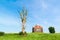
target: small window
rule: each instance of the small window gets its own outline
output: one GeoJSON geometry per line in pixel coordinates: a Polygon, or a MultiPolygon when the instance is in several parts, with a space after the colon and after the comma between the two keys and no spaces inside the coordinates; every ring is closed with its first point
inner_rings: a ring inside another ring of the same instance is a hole
{"type": "Polygon", "coordinates": [[[41,29],[36,29],[36,32],[41,32],[41,29]]]}

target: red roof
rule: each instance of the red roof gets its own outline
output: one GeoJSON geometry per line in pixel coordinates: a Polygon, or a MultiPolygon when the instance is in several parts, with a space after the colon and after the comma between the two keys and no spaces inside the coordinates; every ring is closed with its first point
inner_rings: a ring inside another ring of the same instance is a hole
{"type": "Polygon", "coordinates": [[[41,26],[37,25],[33,28],[40,29],[38,28],[43,28],[41,26]]]}

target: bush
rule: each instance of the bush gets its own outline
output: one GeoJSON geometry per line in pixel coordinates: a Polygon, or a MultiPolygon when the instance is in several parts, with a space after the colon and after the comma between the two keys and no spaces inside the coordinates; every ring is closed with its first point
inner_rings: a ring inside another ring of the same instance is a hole
{"type": "Polygon", "coordinates": [[[3,36],[4,34],[4,32],[0,32],[0,36],[3,36]]]}
{"type": "Polygon", "coordinates": [[[20,32],[19,31],[19,35],[27,35],[26,31],[25,33],[21,32],[20,32]]]}
{"type": "Polygon", "coordinates": [[[55,28],[54,27],[50,27],[48,28],[50,33],[55,33],[55,28]]]}

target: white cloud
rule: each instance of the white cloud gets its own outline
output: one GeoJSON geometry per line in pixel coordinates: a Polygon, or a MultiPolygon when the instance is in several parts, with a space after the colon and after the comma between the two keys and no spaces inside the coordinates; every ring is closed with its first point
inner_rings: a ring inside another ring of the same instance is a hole
{"type": "Polygon", "coordinates": [[[10,18],[0,18],[0,24],[7,25],[7,26],[10,25],[19,25],[18,20],[10,18]]]}
{"type": "Polygon", "coordinates": [[[47,3],[44,1],[43,2],[42,0],[41,5],[43,9],[47,9],[48,7],[47,3]]]}
{"type": "Polygon", "coordinates": [[[60,14],[60,8],[54,7],[52,11],[52,14],[53,12],[56,16],[56,14],[60,14]]]}
{"type": "Polygon", "coordinates": [[[43,22],[45,23],[43,24],[48,25],[48,22],[46,21],[43,22]]]}

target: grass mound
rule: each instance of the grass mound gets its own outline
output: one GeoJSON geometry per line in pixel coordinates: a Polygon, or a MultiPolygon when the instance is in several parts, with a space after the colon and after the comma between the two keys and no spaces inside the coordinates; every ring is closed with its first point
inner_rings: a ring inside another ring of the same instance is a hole
{"type": "Polygon", "coordinates": [[[16,34],[5,34],[5,35],[0,37],[0,40],[60,40],[60,33],[51,34],[45,33],[28,33],[27,36],[23,36],[16,34]]]}

